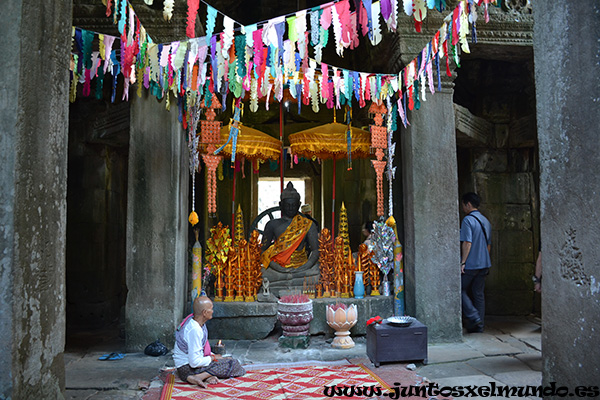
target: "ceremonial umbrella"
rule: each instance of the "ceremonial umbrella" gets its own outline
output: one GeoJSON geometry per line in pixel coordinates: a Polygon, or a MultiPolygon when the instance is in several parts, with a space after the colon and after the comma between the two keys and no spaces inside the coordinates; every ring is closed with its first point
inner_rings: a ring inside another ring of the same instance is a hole
{"type": "MultiPolygon", "coordinates": [[[[277,139],[263,132],[246,126],[240,123],[238,127],[239,130],[235,152],[236,156],[241,156],[251,160],[268,160],[266,159],[278,160],[281,153],[281,142],[277,139]]],[[[236,174],[234,171],[233,180],[232,207],[232,236],[234,232],[235,208],[235,196],[236,174]]],[[[221,139],[221,145],[226,143],[229,137],[230,131],[230,126],[223,126],[220,131],[221,139]]],[[[222,150],[220,153],[228,157],[232,157],[232,145],[231,140],[222,150]]]]}
{"type": "MultiPolygon", "coordinates": [[[[236,154],[252,160],[265,160],[269,159],[276,160],[279,158],[281,151],[281,142],[277,139],[267,134],[244,125],[240,123],[240,131],[237,139],[236,154]]],[[[229,126],[223,126],[220,132],[222,145],[227,141],[230,129],[229,126]]],[[[232,156],[232,146],[231,142],[220,152],[226,156],[232,156]]]]}
{"type": "Polygon", "coordinates": [[[293,154],[295,154],[309,158],[317,157],[321,159],[333,159],[333,184],[332,207],[332,236],[335,236],[334,232],[335,208],[335,192],[336,160],[346,155],[349,159],[358,157],[362,158],[366,158],[370,156],[371,137],[370,133],[364,130],[340,123],[335,122],[335,114],[334,117],[334,122],[312,128],[289,135],[290,146],[293,154]],[[351,132],[350,135],[350,151],[348,151],[348,137],[347,132],[350,127],[351,132]]]}

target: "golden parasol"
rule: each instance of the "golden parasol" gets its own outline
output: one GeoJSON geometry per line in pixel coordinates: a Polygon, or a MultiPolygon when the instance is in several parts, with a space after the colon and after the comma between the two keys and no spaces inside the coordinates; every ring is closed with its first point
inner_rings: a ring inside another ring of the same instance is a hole
{"type": "MultiPolygon", "coordinates": [[[[253,160],[268,160],[266,159],[278,160],[281,153],[281,142],[277,139],[261,131],[251,128],[239,123],[238,128],[239,129],[235,153],[248,159],[253,160]]],[[[235,192],[236,180],[235,165],[231,164],[234,169],[233,178],[232,201],[232,235],[234,235],[235,207],[235,192]]],[[[221,145],[227,143],[230,133],[230,126],[221,127],[220,133],[221,141],[221,145]]],[[[232,156],[232,144],[230,141],[223,149],[221,153],[227,156],[232,156]]]]}
{"type": "MultiPolygon", "coordinates": [[[[281,142],[277,139],[267,134],[255,129],[246,126],[240,123],[238,137],[237,136],[236,154],[252,160],[265,160],[270,159],[275,160],[279,159],[281,151],[281,142]]],[[[227,125],[222,127],[220,132],[221,138],[221,145],[227,142],[231,128],[227,125]]],[[[224,155],[231,156],[232,150],[231,142],[221,151],[224,155]]]]}
{"type": "MultiPolygon", "coordinates": [[[[346,155],[348,156],[349,161],[353,158],[366,158],[370,156],[371,138],[370,132],[350,126],[350,111],[346,110],[348,124],[336,123],[334,112],[334,122],[308,129],[289,135],[290,146],[293,154],[300,155],[309,158],[317,157],[323,159],[333,159],[333,192],[332,223],[331,228],[332,236],[334,236],[335,216],[335,190],[336,160],[346,155]],[[350,152],[348,152],[348,137],[347,132],[350,127],[350,152]]],[[[351,169],[351,163],[349,163],[349,169],[351,169]]]]}
{"type": "MultiPolygon", "coordinates": [[[[317,157],[323,159],[338,159],[344,157],[347,153],[347,139],[346,137],[347,125],[341,123],[333,122],[328,124],[322,125],[289,135],[290,146],[293,154],[297,154],[309,158],[317,157]]],[[[351,156],[354,158],[367,158],[370,154],[371,138],[369,132],[352,126],[351,131],[351,156]]]]}

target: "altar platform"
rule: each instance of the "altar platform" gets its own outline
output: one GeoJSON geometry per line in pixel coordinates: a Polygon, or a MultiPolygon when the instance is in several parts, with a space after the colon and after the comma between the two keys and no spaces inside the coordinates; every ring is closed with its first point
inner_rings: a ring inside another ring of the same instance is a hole
{"type": "MultiPolygon", "coordinates": [[[[213,318],[206,323],[210,337],[214,338],[244,340],[258,340],[266,338],[275,328],[277,323],[277,302],[214,302],[213,318]]],[[[379,316],[384,319],[393,315],[393,296],[368,296],[362,299],[348,298],[323,298],[313,299],[313,313],[314,317],[310,324],[310,335],[317,335],[324,334],[329,335],[333,334],[333,330],[326,323],[326,306],[339,303],[343,303],[347,305],[355,304],[358,311],[358,322],[351,330],[352,337],[366,335],[366,322],[370,317],[379,316]]]]}

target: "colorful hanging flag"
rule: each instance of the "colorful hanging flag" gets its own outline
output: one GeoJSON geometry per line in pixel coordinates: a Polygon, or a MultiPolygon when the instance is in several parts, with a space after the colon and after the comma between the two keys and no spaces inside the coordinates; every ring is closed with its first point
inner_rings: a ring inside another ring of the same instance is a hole
{"type": "Polygon", "coordinates": [[[195,37],[195,28],[196,18],[199,6],[199,0],[187,0],[188,9],[187,16],[186,35],[190,38],[195,37]]]}
{"type": "Polygon", "coordinates": [[[206,36],[208,37],[212,37],[214,31],[216,20],[217,10],[211,6],[207,4],[207,10],[206,31],[206,36]]]}

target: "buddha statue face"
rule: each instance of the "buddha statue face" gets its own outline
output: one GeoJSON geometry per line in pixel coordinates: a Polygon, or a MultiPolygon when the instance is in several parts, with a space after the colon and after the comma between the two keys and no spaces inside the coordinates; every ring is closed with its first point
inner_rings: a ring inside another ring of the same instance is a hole
{"type": "Polygon", "coordinates": [[[300,196],[293,186],[291,182],[289,182],[281,195],[280,207],[282,216],[289,218],[293,218],[298,212],[300,207],[300,196]]]}
{"type": "Polygon", "coordinates": [[[287,198],[280,201],[280,207],[282,216],[288,217],[289,218],[293,218],[298,212],[300,205],[300,201],[293,198],[287,198]]]}

